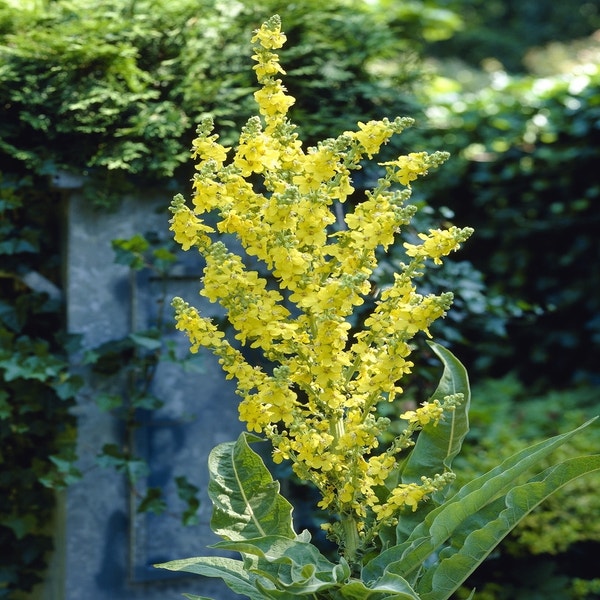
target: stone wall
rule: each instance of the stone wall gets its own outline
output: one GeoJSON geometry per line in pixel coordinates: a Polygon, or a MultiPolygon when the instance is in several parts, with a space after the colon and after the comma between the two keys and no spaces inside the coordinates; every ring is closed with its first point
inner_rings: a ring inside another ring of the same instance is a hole
{"type": "MultiPolygon", "coordinates": [[[[237,416],[237,400],[232,383],[224,379],[216,359],[208,353],[201,353],[202,370],[196,374],[183,373],[176,364],[159,365],[154,392],[166,403],[162,409],[152,412],[130,441],[149,463],[152,471],[148,481],[140,484],[164,487],[169,500],[178,505],[173,476],[184,475],[202,490],[200,525],[184,528],[174,515],[136,515],[133,508],[139,500],[130,492],[122,474],[96,466],[96,456],[105,443],[123,443],[124,429],[111,414],[99,410],[94,400],[94,379],[87,374],[87,387],[81,392],[77,409],[79,428],[78,457],[84,479],[69,489],[63,507],[62,530],[57,537],[59,548],[54,564],[52,600],[164,600],[180,598],[183,592],[225,600],[236,598],[219,580],[176,574],[153,568],[154,563],[208,553],[206,547],[216,540],[209,528],[211,506],[206,494],[208,453],[215,444],[235,439],[241,429],[237,416]]],[[[132,275],[127,267],[115,264],[111,241],[151,230],[167,233],[169,194],[141,200],[126,199],[117,213],[94,211],[75,189],[67,194],[65,270],[68,330],[82,336],[84,349],[148,328],[157,310],[157,283],[143,273],[132,275]]],[[[179,267],[176,279],[168,283],[168,296],[181,295],[206,311],[215,310],[210,304],[202,305],[198,295],[199,257],[190,254],[179,267]]],[[[187,351],[187,341],[182,333],[175,338],[183,354],[187,351]]]]}

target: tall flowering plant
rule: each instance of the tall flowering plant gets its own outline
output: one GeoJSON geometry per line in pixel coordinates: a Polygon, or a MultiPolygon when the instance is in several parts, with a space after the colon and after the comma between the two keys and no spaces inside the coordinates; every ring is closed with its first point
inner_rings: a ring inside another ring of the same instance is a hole
{"type": "Polygon", "coordinates": [[[576,432],[561,435],[522,451],[483,476],[451,494],[452,463],[468,430],[469,384],[464,367],[445,347],[429,342],[445,368],[439,386],[429,401],[398,416],[405,425],[390,445],[380,447],[381,436],[391,425],[376,409],[402,395],[401,380],[412,371],[411,340],[445,314],[452,302],[452,293],[421,295],[415,284],[430,262],[438,264],[472,235],[472,229],[453,227],[419,234],[419,244],[404,243],[406,261],[357,331],[352,318],[370,293],[378,248],[387,249],[417,210],[408,203],[412,182],[443,162],[448,154],[416,152],[379,164],[383,174],[354,210],[341,217],[337,209],[354,191],[352,175],[392,137],[413,123],[407,118],[358,123],[358,127],[305,150],[286,114],[294,102],[279,78],[284,72],[276,52],[287,40],[275,15],[254,34],[255,69],[260,89],[254,94],[260,115],[249,119],[233,152],[219,143],[209,117],[200,124],[192,153],[197,161],[191,208],[180,195],[173,200],[171,229],[184,250],[195,247],[206,260],[200,294],[223,307],[236,336],[230,341],[218,326],[181,298],[174,298],[177,326],[189,336],[192,353],[203,347],[213,350],[228,377],[236,379],[240,418],[248,427],[237,441],[216,446],[209,458],[212,528],[223,540],[214,547],[239,553],[241,558],[201,557],[172,561],[159,567],[221,578],[236,592],[255,600],[292,598],[368,600],[409,599],[438,600],[447,599],[494,547],[536,504],[573,478],[600,467],[600,457],[580,457],[523,480],[516,479],[576,432]],[[324,528],[340,550],[337,562],[330,561],[311,543],[310,533],[294,531],[291,506],[250,444],[267,438],[275,463],[289,460],[296,475],[319,489],[320,507],[331,516],[324,528]],[[248,361],[242,346],[260,350],[264,359],[259,366],[248,361]],[[251,265],[260,264],[273,276],[268,279],[251,265]],[[223,242],[236,236],[236,252],[223,242]]]}

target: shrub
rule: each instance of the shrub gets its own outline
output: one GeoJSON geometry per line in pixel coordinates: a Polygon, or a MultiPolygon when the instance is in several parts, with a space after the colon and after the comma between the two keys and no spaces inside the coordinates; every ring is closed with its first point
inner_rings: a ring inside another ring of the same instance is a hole
{"type": "Polygon", "coordinates": [[[471,345],[471,366],[490,369],[493,376],[515,368],[524,381],[564,387],[577,380],[597,381],[599,374],[594,350],[600,340],[600,303],[596,288],[600,275],[600,248],[597,243],[599,188],[596,171],[600,156],[600,72],[596,66],[587,64],[568,74],[545,78],[511,78],[499,71],[490,87],[470,95],[453,93],[438,97],[428,110],[433,124],[431,139],[441,147],[448,148],[455,157],[435,180],[426,180],[422,186],[426,201],[435,207],[444,206],[452,197],[462,220],[473,225],[477,232],[463,256],[485,275],[492,296],[510,298],[521,312],[521,318],[513,319],[506,332],[514,342],[510,347],[484,336],[479,328],[463,329],[471,345]]]}
{"type": "MultiPolygon", "coordinates": [[[[40,10],[0,8],[1,58],[0,93],[6,116],[0,128],[0,150],[38,173],[53,174],[62,169],[88,174],[90,197],[98,204],[110,203],[110,190],[122,192],[129,177],[166,181],[178,173],[188,180],[190,173],[181,173],[199,118],[210,113],[223,124],[220,132],[224,140],[249,117],[252,94],[252,72],[246,40],[242,33],[257,27],[269,15],[284,9],[294,50],[288,60],[290,87],[297,98],[296,117],[304,123],[303,134],[309,142],[319,137],[327,123],[344,130],[366,113],[376,118],[384,111],[403,112],[410,83],[418,76],[414,58],[402,60],[408,40],[419,38],[425,25],[416,20],[403,28],[403,39],[396,36],[393,22],[387,23],[383,12],[377,13],[358,0],[291,4],[270,0],[260,3],[227,0],[143,0],[134,4],[110,0],[95,2],[80,0],[71,3],[55,2],[40,10]],[[392,57],[385,74],[375,69],[378,60],[392,57]]],[[[433,29],[431,17],[426,27],[433,29]]]]}

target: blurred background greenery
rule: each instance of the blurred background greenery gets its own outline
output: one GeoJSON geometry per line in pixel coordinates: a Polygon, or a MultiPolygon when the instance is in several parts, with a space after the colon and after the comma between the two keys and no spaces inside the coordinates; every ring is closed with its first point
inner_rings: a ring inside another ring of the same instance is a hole
{"type": "MultiPolygon", "coordinates": [[[[452,152],[451,161],[415,186],[413,200],[423,208],[415,229],[449,223],[474,226],[476,234],[454,260],[422,281],[423,291],[449,289],[456,293],[455,308],[433,333],[465,362],[475,384],[472,439],[461,462],[463,478],[491,467],[504,452],[571,426],[598,412],[600,375],[600,209],[600,0],[341,0],[296,2],[231,0],[0,0],[0,254],[0,469],[0,544],[6,557],[0,568],[0,598],[28,591],[41,578],[52,541],[45,528],[53,507],[53,491],[78,477],[73,465],[76,426],[70,412],[80,380],[70,371],[61,294],[61,195],[52,185],[53,177],[65,171],[84,176],[83,192],[98,210],[113,210],[125,194],[157,186],[167,191],[186,190],[192,169],[188,152],[199,118],[211,113],[226,144],[254,110],[249,35],[268,16],[279,12],[289,41],[281,54],[289,90],[298,100],[291,113],[307,145],[355,126],[356,121],[410,114],[418,125],[385,149],[387,153],[440,149],[452,152]],[[43,276],[46,286],[32,285],[31,272],[43,276]]],[[[596,478],[588,477],[536,511],[499,549],[473,581],[485,599],[600,599],[600,583],[594,570],[600,539],[596,478]]],[[[426,352],[410,395],[417,401],[430,390],[436,376],[426,352]]],[[[374,284],[385,286],[402,257],[401,244],[382,257],[374,284]]],[[[576,454],[599,450],[597,427],[564,451],[576,454]]],[[[376,174],[365,170],[357,184],[365,189],[376,174]]]]}

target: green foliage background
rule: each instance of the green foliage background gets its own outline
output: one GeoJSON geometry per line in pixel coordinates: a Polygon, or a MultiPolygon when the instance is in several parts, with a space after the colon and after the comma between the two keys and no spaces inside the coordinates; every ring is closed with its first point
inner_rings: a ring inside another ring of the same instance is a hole
{"type": "MultiPolygon", "coordinates": [[[[513,372],[543,395],[552,387],[597,386],[600,325],[597,226],[600,111],[597,67],[578,76],[505,76],[498,70],[484,89],[476,91],[445,82],[431,75],[423,56],[457,56],[478,68],[481,59],[495,57],[512,71],[524,71],[527,48],[547,41],[587,35],[600,25],[598,2],[558,3],[550,1],[414,0],[410,2],[342,0],[305,2],[216,0],[83,0],[16,3],[0,0],[0,353],[0,546],[7,557],[0,569],[0,598],[28,592],[39,578],[52,543],[46,526],[51,517],[55,490],[74,480],[75,423],[69,412],[80,381],[69,369],[68,357],[74,340],[65,337],[61,288],[61,197],[51,183],[62,170],[84,176],[84,193],[99,210],[111,210],[123,195],[143,183],[179,190],[190,178],[189,148],[200,116],[212,113],[225,143],[253,111],[249,33],[274,12],[282,13],[288,44],[282,56],[290,92],[298,99],[292,115],[307,143],[354,126],[357,120],[407,114],[417,117],[418,127],[391,151],[449,149],[454,158],[416,190],[414,200],[428,206],[431,224],[451,220],[476,227],[477,234],[455,262],[423,285],[443,285],[456,291],[456,308],[436,336],[454,345],[475,379],[513,372]]],[[[378,282],[384,285],[395,265],[394,251],[383,262],[378,282]]],[[[567,393],[555,405],[561,417],[576,404],[567,393]]],[[[498,413],[499,428],[512,431],[508,413],[498,413]]],[[[585,517],[582,502],[572,509],[585,517]]]]}
{"type": "Polygon", "coordinates": [[[508,76],[500,71],[493,85],[471,94],[459,90],[438,96],[429,107],[429,140],[451,152],[453,157],[437,176],[424,181],[421,189],[431,207],[451,205],[465,223],[471,223],[477,233],[460,255],[484,275],[489,298],[512,300],[514,317],[506,325],[506,343],[499,344],[497,339],[482,336],[478,320],[461,323],[461,331],[469,343],[463,355],[473,374],[501,375],[515,369],[522,380],[541,389],[565,388],[577,382],[599,383],[600,372],[597,358],[600,341],[600,298],[597,291],[600,280],[600,248],[597,234],[600,224],[600,185],[596,171],[600,160],[600,69],[592,63],[573,72],[544,78],[508,76]]]}
{"type": "MultiPolygon", "coordinates": [[[[524,519],[483,566],[467,582],[458,598],[466,598],[474,587],[478,590],[477,596],[485,600],[525,600],[544,597],[553,600],[596,599],[600,590],[595,556],[600,534],[600,521],[592,516],[600,513],[600,498],[597,492],[600,485],[600,476],[597,472],[581,478],[556,493],[524,519]]],[[[534,396],[513,373],[504,377],[474,384],[473,395],[480,400],[472,405],[470,440],[454,464],[457,474],[456,487],[464,484],[493,466],[519,448],[564,431],[598,414],[598,394],[595,388],[583,387],[534,396]]],[[[561,461],[599,450],[597,426],[583,432],[544,461],[544,467],[561,461]]]]}
{"type": "Polygon", "coordinates": [[[54,211],[47,210],[48,194],[39,191],[39,179],[34,176],[19,178],[3,173],[0,182],[0,386],[0,536],[3,558],[0,567],[0,597],[6,597],[9,590],[28,590],[40,577],[45,565],[46,554],[52,547],[50,525],[53,515],[55,492],[76,479],[78,475],[73,465],[76,437],[75,420],[68,411],[74,404],[74,396],[80,384],[78,377],[70,372],[67,353],[70,341],[65,338],[62,323],[60,290],[53,285],[60,267],[58,257],[58,198],[54,211]]]}

